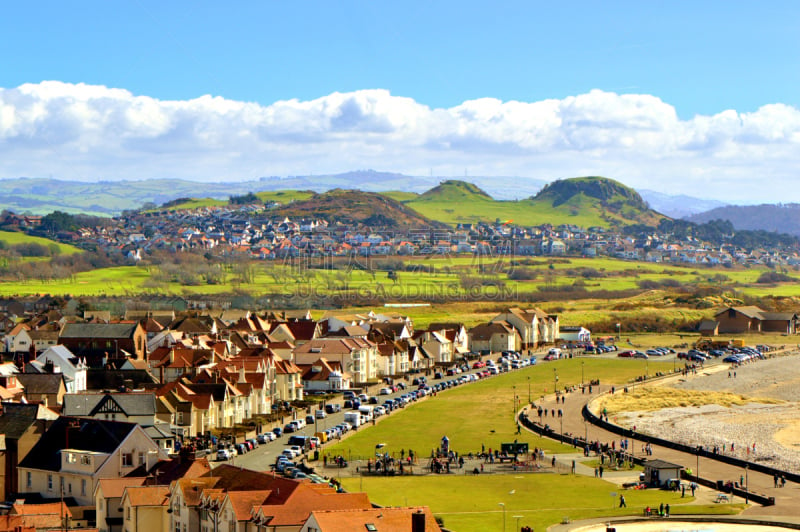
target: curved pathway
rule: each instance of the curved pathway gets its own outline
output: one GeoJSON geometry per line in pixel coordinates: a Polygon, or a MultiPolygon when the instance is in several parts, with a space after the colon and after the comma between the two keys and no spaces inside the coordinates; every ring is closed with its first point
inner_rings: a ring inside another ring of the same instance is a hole
{"type": "MultiPolygon", "coordinates": [[[[563,433],[582,438],[588,434],[588,441],[597,441],[610,444],[616,440],[618,449],[621,436],[585,422],[581,411],[587,403],[601,394],[610,392],[610,386],[593,386],[593,394],[581,393],[580,390],[566,394],[565,404],[556,404],[554,395],[547,396],[544,401],[536,404],[551,410],[563,410],[563,419],[543,418],[541,422],[550,424],[551,428],[558,433],[563,424],[563,433]]],[[[800,518],[800,486],[789,481],[784,488],[775,488],[772,475],[749,471],[747,477],[749,491],[775,498],[775,506],[762,506],[753,504],[742,513],[750,516],[784,516],[793,521],[800,518]]],[[[651,445],[653,453],[648,459],[659,459],[682,465],[696,473],[702,478],[712,480],[737,481],[745,472],[742,468],[712,459],[656,445],[651,445]]],[[[631,440],[631,448],[637,457],[642,457],[642,443],[631,440]]],[[[526,408],[530,420],[538,420],[538,415],[534,409],[526,408]]],[[[715,369],[709,368],[705,370],[698,370],[697,377],[715,369]]],[[[701,491],[716,491],[701,486],[701,491]]],[[[618,388],[617,393],[623,393],[618,388]]]]}

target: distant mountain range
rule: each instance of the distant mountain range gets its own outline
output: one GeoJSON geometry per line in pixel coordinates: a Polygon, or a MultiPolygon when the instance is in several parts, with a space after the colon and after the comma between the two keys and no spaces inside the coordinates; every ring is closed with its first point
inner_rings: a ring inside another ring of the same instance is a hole
{"type": "MultiPolygon", "coordinates": [[[[94,183],[38,178],[17,178],[0,180],[0,209],[7,209],[19,213],[45,214],[55,210],[104,216],[116,215],[127,209],[137,209],[148,203],[159,205],[178,198],[201,196],[219,199],[251,192],[279,190],[309,190],[320,192],[335,189],[356,189],[373,192],[401,191],[421,194],[452,178],[435,176],[415,176],[370,170],[359,170],[338,174],[278,177],[266,177],[249,181],[217,183],[197,182],[173,179],[160,179],[136,181],[103,181],[94,183]]],[[[483,190],[492,200],[524,200],[534,196],[548,183],[543,180],[520,177],[471,176],[463,178],[483,190]]],[[[644,200],[656,211],[674,218],[698,213],[724,204],[720,202],[682,196],[672,196],[652,191],[639,191],[644,200]]]]}
{"type": "Polygon", "coordinates": [[[701,199],[685,195],[670,195],[650,190],[643,189],[638,191],[651,208],[671,218],[682,218],[721,207],[725,207],[727,204],[721,201],[706,199],[701,199]]]}
{"type": "Polygon", "coordinates": [[[761,205],[739,206],[730,206],[720,207],[687,217],[690,222],[703,223],[717,219],[729,220],[737,230],[763,230],[772,232],[785,233],[800,236],[800,204],[763,204],[761,205]]]}

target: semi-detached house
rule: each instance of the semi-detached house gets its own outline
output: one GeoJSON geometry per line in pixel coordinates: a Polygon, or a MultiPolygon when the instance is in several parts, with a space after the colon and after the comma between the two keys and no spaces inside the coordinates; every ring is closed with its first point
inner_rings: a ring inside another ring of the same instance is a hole
{"type": "Polygon", "coordinates": [[[53,423],[18,466],[20,493],[37,493],[46,498],[72,497],[82,506],[94,506],[94,490],[99,479],[123,477],[141,465],[148,467],[159,460],[167,460],[167,455],[145,432],[138,424],[93,419],[61,417],[53,423]]]}
{"type": "Polygon", "coordinates": [[[330,361],[338,362],[343,371],[350,374],[357,383],[363,383],[376,379],[378,371],[378,354],[377,345],[373,342],[364,338],[343,337],[323,338],[314,339],[296,348],[293,352],[295,363],[301,365],[310,365],[315,363],[319,358],[323,357],[330,361]]]}

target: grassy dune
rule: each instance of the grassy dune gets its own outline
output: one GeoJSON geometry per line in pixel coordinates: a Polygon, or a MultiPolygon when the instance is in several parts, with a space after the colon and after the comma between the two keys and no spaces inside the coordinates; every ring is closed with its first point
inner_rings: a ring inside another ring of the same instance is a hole
{"type": "Polygon", "coordinates": [[[726,407],[745,405],[749,403],[778,404],[784,402],[776,399],[748,397],[740,394],[721,392],[686,390],[658,386],[656,387],[641,387],[624,394],[617,394],[600,398],[596,404],[599,409],[607,408],[609,414],[637,411],[654,411],[668,408],[685,407],[698,407],[711,404],[726,407]]]}

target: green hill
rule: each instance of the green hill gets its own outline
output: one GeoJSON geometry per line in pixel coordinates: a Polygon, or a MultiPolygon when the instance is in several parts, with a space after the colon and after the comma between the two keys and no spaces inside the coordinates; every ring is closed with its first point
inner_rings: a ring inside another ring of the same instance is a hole
{"type": "MultiPolygon", "coordinates": [[[[625,225],[640,223],[655,225],[663,216],[650,210],[637,192],[614,180],[597,177],[584,177],[556,181],[548,185],[534,197],[517,201],[496,201],[479,188],[469,183],[453,180],[447,181],[420,195],[402,202],[429,218],[450,224],[504,221],[510,220],[519,225],[570,224],[586,227],[596,226],[625,225]]],[[[397,198],[401,199],[403,193],[397,193],[397,198]]]]}
{"type": "MultiPolygon", "coordinates": [[[[148,211],[166,211],[189,210],[210,207],[221,207],[229,205],[231,201],[211,198],[178,198],[148,211]]],[[[277,190],[273,191],[262,191],[254,194],[257,201],[264,204],[274,202],[284,205],[296,201],[308,199],[316,194],[312,191],[306,190],[277,190]]]]}
{"type": "MultiPolygon", "coordinates": [[[[656,225],[664,216],[652,210],[636,191],[614,180],[601,177],[581,177],[554,181],[547,185],[535,196],[529,200],[532,206],[543,211],[551,210],[564,213],[571,217],[596,218],[597,222],[589,225],[605,226],[614,225],[629,225],[637,223],[648,225],[656,225]]],[[[566,222],[586,226],[585,223],[566,222]]]]}
{"type": "Polygon", "coordinates": [[[0,242],[4,242],[5,246],[15,246],[25,244],[37,244],[45,247],[49,249],[57,250],[58,254],[68,255],[81,252],[82,250],[74,246],[54,241],[46,238],[29,235],[25,233],[16,231],[4,231],[0,230],[0,242]]]}
{"type": "Polygon", "coordinates": [[[296,201],[285,206],[279,207],[270,211],[276,217],[286,216],[292,218],[320,218],[329,222],[354,223],[400,227],[428,227],[441,225],[421,215],[416,211],[389,197],[377,193],[354,190],[335,189],[321,194],[316,194],[305,200],[296,201]]]}

